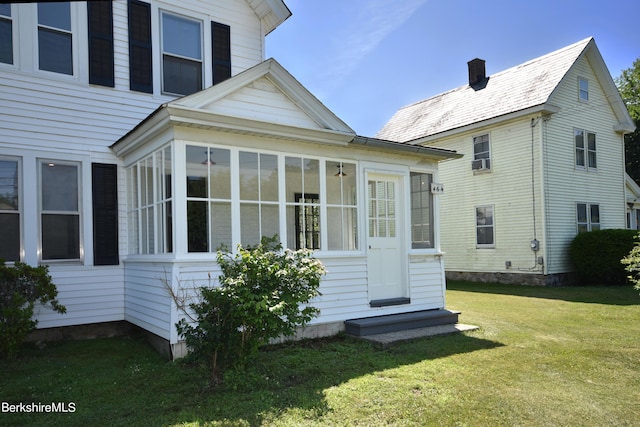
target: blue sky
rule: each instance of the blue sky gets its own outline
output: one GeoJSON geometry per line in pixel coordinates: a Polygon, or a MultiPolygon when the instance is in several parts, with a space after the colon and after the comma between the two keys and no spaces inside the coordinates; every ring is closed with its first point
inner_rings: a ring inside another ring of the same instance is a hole
{"type": "Polygon", "coordinates": [[[539,0],[532,2],[513,0],[486,0],[482,2],[467,0],[284,0],[293,15],[267,37],[266,56],[275,58],[279,62],[330,109],[360,135],[373,136],[400,107],[432,96],[465,84],[468,78],[467,61],[477,57],[486,59],[486,72],[490,75],[584,39],[593,36],[612,76],[617,77],[640,56],[640,29],[637,0],[586,1],[582,0],[539,0]]]}

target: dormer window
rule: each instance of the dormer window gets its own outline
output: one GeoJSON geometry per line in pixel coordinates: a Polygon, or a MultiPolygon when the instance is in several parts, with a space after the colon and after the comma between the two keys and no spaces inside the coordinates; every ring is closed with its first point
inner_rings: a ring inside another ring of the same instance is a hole
{"type": "Polygon", "coordinates": [[[585,102],[589,101],[589,83],[587,79],[583,78],[579,78],[578,81],[579,96],[579,100],[585,102]]]}
{"type": "Polygon", "coordinates": [[[49,2],[45,3],[38,3],[38,47],[39,69],[73,76],[72,32],[71,23],[71,13],[70,2],[49,2]]]}
{"type": "Polygon", "coordinates": [[[200,91],[203,85],[202,58],[202,26],[200,21],[192,20],[165,12],[162,12],[162,42],[163,92],[180,95],[188,95],[200,91]]]}

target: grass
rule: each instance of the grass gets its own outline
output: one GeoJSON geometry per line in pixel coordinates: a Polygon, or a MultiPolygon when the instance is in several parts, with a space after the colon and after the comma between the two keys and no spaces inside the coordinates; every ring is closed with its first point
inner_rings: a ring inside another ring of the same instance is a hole
{"type": "Polygon", "coordinates": [[[448,284],[448,308],[462,310],[461,321],[481,326],[477,332],[421,339],[384,350],[344,336],[266,348],[246,372],[229,374],[223,386],[212,390],[206,384],[207,373],[197,367],[164,361],[140,339],[124,338],[50,344],[45,349],[27,348],[22,357],[12,362],[0,361],[0,401],[11,403],[75,402],[74,413],[0,413],[0,425],[225,426],[277,425],[282,426],[316,425],[569,426],[639,425],[640,412],[640,295],[630,287],[546,288],[456,282],[448,284]]]}

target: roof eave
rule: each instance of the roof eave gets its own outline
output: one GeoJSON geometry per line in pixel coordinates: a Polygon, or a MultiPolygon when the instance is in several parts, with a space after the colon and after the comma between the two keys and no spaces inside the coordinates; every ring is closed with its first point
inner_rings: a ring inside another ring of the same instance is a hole
{"type": "Polygon", "coordinates": [[[433,159],[440,160],[455,159],[463,157],[464,155],[452,150],[403,143],[375,138],[367,137],[356,135],[351,142],[353,144],[369,147],[379,150],[422,155],[433,159]]]}

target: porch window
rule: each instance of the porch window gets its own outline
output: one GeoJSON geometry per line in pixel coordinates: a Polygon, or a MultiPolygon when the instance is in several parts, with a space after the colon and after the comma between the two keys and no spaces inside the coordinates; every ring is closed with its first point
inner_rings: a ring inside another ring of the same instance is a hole
{"type": "Polygon", "coordinates": [[[187,164],[187,206],[188,252],[211,252],[221,248],[232,249],[231,224],[232,220],[231,209],[231,178],[230,151],[225,149],[203,147],[199,146],[187,146],[186,152],[187,164]]]}
{"type": "Polygon", "coordinates": [[[476,208],[476,225],[477,247],[480,248],[491,248],[495,247],[494,226],[494,211],[493,206],[480,206],[476,208]]]}
{"type": "Polygon", "coordinates": [[[579,168],[597,169],[596,137],[596,133],[589,132],[582,129],[574,129],[575,153],[575,165],[579,168]]]}
{"type": "Polygon", "coordinates": [[[269,237],[279,234],[279,210],[278,187],[278,159],[276,155],[248,152],[239,152],[240,215],[241,245],[246,246],[258,244],[263,236],[269,237]]]}
{"type": "Polygon", "coordinates": [[[47,2],[37,4],[38,12],[38,41],[39,69],[73,76],[72,34],[70,2],[47,2]]]}
{"type": "Polygon", "coordinates": [[[80,165],[69,162],[41,160],[40,165],[40,209],[41,261],[66,260],[80,260],[81,256],[80,223],[80,199],[79,195],[80,185],[80,165]]]}
{"type": "Polygon", "coordinates": [[[298,249],[304,248],[311,249],[320,249],[320,169],[319,160],[294,157],[285,157],[285,167],[287,226],[288,247],[298,249]]]}
{"type": "Polygon", "coordinates": [[[411,222],[412,249],[434,248],[433,208],[433,197],[431,191],[432,174],[411,172],[410,177],[411,222]]]}
{"type": "Polygon", "coordinates": [[[576,207],[577,207],[576,213],[577,221],[577,232],[579,233],[591,231],[600,230],[600,221],[599,204],[577,203],[576,207]]]}
{"type": "Polygon", "coordinates": [[[11,3],[7,4],[0,4],[0,63],[13,64],[13,26],[11,10],[11,3]]]}
{"type": "Polygon", "coordinates": [[[172,158],[171,147],[166,147],[153,153],[130,167],[127,172],[128,190],[128,216],[130,253],[141,254],[169,253],[173,251],[172,200],[172,158]]]}
{"type": "Polygon", "coordinates": [[[163,78],[163,92],[180,95],[188,95],[200,91],[202,87],[202,26],[201,22],[171,14],[166,12],[162,12],[162,56],[163,78]]]}
{"type": "Polygon", "coordinates": [[[356,179],[357,173],[356,164],[352,163],[333,161],[326,161],[326,178],[327,214],[327,241],[329,250],[358,250],[357,233],[358,229],[357,216],[357,188],[356,179]]]}
{"type": "Polygon", "coordinates": [[[0,236],[0,260],[11,262],[20,261],[20,214],[21,216],[19,198],[20,191],[19,170],[19,164],[18,160],[7,158],[0,158],[0,236]]]}

